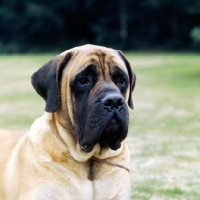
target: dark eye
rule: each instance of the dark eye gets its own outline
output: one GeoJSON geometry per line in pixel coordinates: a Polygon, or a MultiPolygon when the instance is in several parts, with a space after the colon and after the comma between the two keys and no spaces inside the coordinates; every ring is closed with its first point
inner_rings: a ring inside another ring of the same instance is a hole
{"type": "Polygon", "coordinates": [[[77,81],[82,85],[84,85],[88,83],[89,81],[90,80],[86,77],[82,77],[77,81]]]}
{"type": "Polygon", "coordinates": [[[118,83],[121,85],[124,85],[126,81],[125,78],[121,77],[118,79],[118,83]]]}

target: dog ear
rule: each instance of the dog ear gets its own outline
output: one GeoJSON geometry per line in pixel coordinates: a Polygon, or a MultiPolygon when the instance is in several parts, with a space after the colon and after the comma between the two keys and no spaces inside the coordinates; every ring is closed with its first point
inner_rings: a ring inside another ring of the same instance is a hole
{"type": "Polygon", "coordinates": [[[62,75],[63,70],[66,65],[72,56],[72,52],[68,52],[64,55],[59,55],[54,58],[45,64],[37,71],[32,75],[31,80],[33,86],[36,91],[46,102],[45,112],[46,111],[51,113],[58,110],[60,105],[60,96],[59,92],[60,88],[60,83],[62,75]]]}
{"type": "Polygon", "coordinates": [[[136,81],[136,76],[132,70],[131,67],[130,63],[128,61],[122,53],[123,52],[119,51],[118,52],[120,56],[123,60],[125,64],[128,71],[130,83],[130,91],[129,95],[128,104],[131,109],[134,109],[134,106],[132,98],[132,93],[134,89],[136,81]]]}

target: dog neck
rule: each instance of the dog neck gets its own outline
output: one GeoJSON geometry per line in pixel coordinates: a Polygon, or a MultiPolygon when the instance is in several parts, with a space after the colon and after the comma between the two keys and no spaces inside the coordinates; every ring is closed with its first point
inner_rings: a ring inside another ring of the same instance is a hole
{"type": "MultiPolygon", "coordinates": [[[[127,168],[121,165],[106,161],[107,160],[97,158],[94,156],[92,156],[91,159],[99,162],[105,164],[115,167],[121,168],[124,169],[129,172],[130,170],[127,168]]],[[[65,145],[67,146],[67,145],[60,135],[58,133],[53,125],[53,123],[50,124],[51,128],[52,131],[55,135],[60,141],[61,142],[65,145]]]]}
{"type": "Polygon", "coordinates": [[[39,140],[43,141],[47,144],[43,146],[47,146],[45,147],[49,149],[49,152],[53,152],[54,156],[54,161],[58,156],[59,158],[59,153],[62,154],[61,151],[65,152],[65,157],[67,157],[71,160],[75,160],[75,161],[83,163],[86,162],[91,159],[98,162],[115,167],[122,168],[126,170],[126,171],[130,171],[127,167],[123,167],[128,165],[126,164],[130,162],[128,160],[124,162],[123,153],[125,148],[127,152],[128,150],[125,141],[122,142],[121,148],[116,151],[111,150],[109,147],[105,148],[101,148],[101,146],[97,143],[94,147],[92,151],[87,153],[82,150],[79,144],[74,137],[72,133],[71,135],[62,125],[58,123],[58,121],[53,120],[54,118],[52,113],[49,113],[45,112],[43,116],[35,121],[36,124],[37,122],[37,126],[33,125],[29,133],[29,136],[34,143],[38,143],[39,142],[35,140],[39,138],[31,134],[36,132],[35,127],[40,127],[40,131],[39,140]],[[123,164],[116,164],[114,163],[115,159],[115,157],[117,157],[121,154],[123,164]],[[54,147],[56,146],[59,148],[51,150],[52,142],[55,142],[54,147]]]}

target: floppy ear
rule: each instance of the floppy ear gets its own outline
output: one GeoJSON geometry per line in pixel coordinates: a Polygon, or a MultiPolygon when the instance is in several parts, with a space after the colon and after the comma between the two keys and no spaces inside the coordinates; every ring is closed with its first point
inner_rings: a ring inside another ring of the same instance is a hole
{"type": "Polygon", "coordinates": [[[119,51],[118,52],[120,56],[123,60],[125,62],[126,68],[127,68],[130,82],[130,91],[129,95],[128,104],[131,109],[135,109],[134,108],[132,97],[132,93],[134,89],[136,81],[136,76],[132,70],[131,67],[130,63],[128,61],[122,53],[123,52],[119,51]]]}
{"type": "Polygon", "coordinates": [[[69,52],[64,55],[59,55],[54,58],[45,64],[37,71],[32,75],[31,80],[33,86],[36,91],[46,102],[45,112],[46,111],[51,113],[58,110],[60,105],[60,93],[59,95],[61,76],[62,78],[62,72],[67,63],[70,59],[72,56],[72,54],[73,53],[69,52]]]}

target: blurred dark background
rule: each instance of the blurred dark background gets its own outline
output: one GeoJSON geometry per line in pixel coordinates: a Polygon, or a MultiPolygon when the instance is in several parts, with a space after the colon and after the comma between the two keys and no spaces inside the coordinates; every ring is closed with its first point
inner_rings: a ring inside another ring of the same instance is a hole
{"type": "Polygon", "coordinates": [[[90,43],[107,46],[124,50],[141,50],[170,51],[200,51],[200,0],[106,0],[19,0],[0,0],[0,53],[48,52],[53,51],[59,51],[79,45],[90,43]]]}

